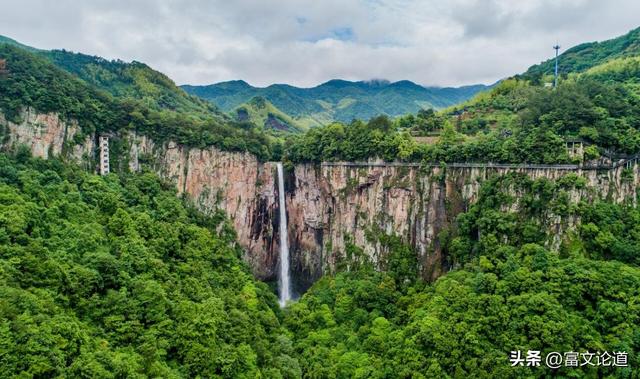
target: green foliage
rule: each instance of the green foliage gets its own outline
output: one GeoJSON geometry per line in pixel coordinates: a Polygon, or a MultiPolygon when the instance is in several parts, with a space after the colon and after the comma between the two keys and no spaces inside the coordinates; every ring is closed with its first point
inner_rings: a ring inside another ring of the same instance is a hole
{"type": "MultiPolygon", "coordinates": [[[[587,71],[590,68],[604,63],[616,58],[640,55],[640,28],[637,28],[624,35],[607,41],[584,43],[573,47],[562,53],[559,57],[559,73],[564,74],[587,71]]],[[[523,74],[524,78],[529,79],[538,80],[545,75],[554,74],[555,59],[552,58],[538,65],[530,67],[527,72],[523,74]]]]}
{"type": "Polygon", "coordinates": [[[255,125],[257,125],[269,130],[285,132],[297,132],[306,130],[306,127],[301,124],[277,108],[265,98],[259,97],[254,97],[234,110],[235,118],[240,122],[250,122],[255,125]]]}
{"type": "Polygon", "coordinates": [[[582,220],[582,224],[579,235],[589,256],[600,259],[613,259],[633,264],[640,265],[640,211],[630,206],[622,206],[604,202],[598,202],[592,205],[584,205],[580,213],[582,220]]]}
{"type": "Polygon", "coordinates": [[[389,83],[385,81],[355,82],[340,80],[332,80],[312,88],[301,88],[277,84],[262,88],[253,87],[243,81],[231,81],[205,86],[181,86],[185,91],[210,101],[226,111],[231,111],[242,106],[256,96],[262,97],[300,124],[309,127],[326,125],[336,122],[348,123],[355,119],[366,120],[379,115],[394,117],[416,112],[428,108],[444,108],[466,100],[488,87],[483,85],[478,85],[454,88],[423,87],[408,81],[389,83]]]}
{"type": "Polygon", "coordinates": [[[530,98],[523,114],[522,119],[525,124],[539,125],[560,135],[576,135],[580,133],[590,142],[602,147],[608,148],[627,153],[634,153],[640,151],[640,141],[637,136],[640,125],[640,101],[624,85],[617,83],[602,83],[587,76],[576,81],[569,81],[558,87],[556,91],[540,91],[530,98]],[[588,128],[594,131],[588,134],[583,131],[588,128]]]}
{"type": "MultiPolygon", "coordinates": [[[[151,137],[158,142],[172,140],[190,146],[204,147],[212,145],[226,151],[248,151],[264,161],[272,158],[272,139],[260,129],[225,120],[218,115],[206,113],[206,107],[203,102],[192,103],[188,95],[169,91],[166,77],[139,64],[126,65],[118,62],[101,62],[103,66],[110,67],[108,80],[90,79],[101,84],[98,88],[56,67],[39,54],[31,53],[9,44],[0,44],[0,58],[5,59],[9,73],[0,77],[0,109],[9,120],[17,121],[24,108],[32,108],[40,112],[55,112],[65,119],[77,121],[85,134],[110,131],[136,131],[151,137]],[[129,86],[125,85],[128,77],[141,76],[137,83],[129,86]],[[112,91],[116,97],[102,89],[112,91]],[[200,110],[196,112],[192,108],[198,106],[200,110]],[[164,83],[165,87],[160,86],[157,82],[164,83]]],[[[61,53],[57,59],[68,58],[71,62],[64,61],[60,64],[70,65],[76,59],[82,60],[86,56],[61,53]]],[[[79,64],[78,70],[94,66],[79,64]]]]}
{"type": "Polygon", "coordinates": [[[374,237],[389,249],[390,262],[383,272],[375,272],[366,266],[321,279],[300,300],[285,310],[285,325],[293,334],[294,347],[297,352],[304,377],[431,378],[618,377],[631,378],[640,359],[638,338],[640,310],[635,303],[640,290],[638,214],[634,208],[606,203],[570,205],[565,191],[584,189],[586,183],[577,176],[569,174],[555,181],[531,179],[521,173],[493,178],[483,184],[477,204],[458,218],[458,232],[447,232],[439,237],[448,254],[456,253],[457,268],[432,283],[407,282],[403,274],[411,249],[394,237],[378,233],[374,237]],[[543,367],[511,367],[509,352],[514,350],[540,350],[544,354],[554,351],[626,351],[629,357],[629,367],[563,367],[556,371],[543,367]],[[578,237],[585,241],[581,249],[560,254],[545,249],[551,233],[544,221],[556,215],[579,215],[584,221],[578,237]],[[515,213],[506,209],[518,201],[515,213]]]}
{"type": "Polygon", "coordinates": [[[0,154],[0,345],[1,377],[173,377],[299,377],[299,369],[291,343],[278,321],[279,311],[275,297],[266,285],[255,281],[239,257],[232,229],[223,226],[224,219],[204,216],[176,197],[175,191],[150,173],[122,177],[90,175],[56,161],[45,161],[21,157],[22,163],[0,154]]]}
{"type": "Polygon", "coordinates": [[[42,55],[59,67],[77,76],[86,82],[111,94],[115,97],[139,100],[143,105],[157,110],[166,109],[188,114],[201,118],[207,118],[216,117],[220,120],[224,119],[224,115],[217,111],[213,105],[194,96],[190,96],[177,86],[165,75],[152,69],[143,63],[138,62],[126,63],[118,60],[110,61],[100,57],[70,52],[63,50],[54,50],[50,51],[40,51],[42,55]]]}
{"type": "Polygon", "coordinates": [[[336,123],[323,127],[314,128],[302,135],[295,135],[289,136],[285,145],[285,158],[292,162],[349,161],[366,160],[373,157],[379,157],[385,160],[390,161],[397,159],[408,161],[417,159],[418,149],[415,143],[407,133],[398,133],[394,131],[392,122],[385,116],[379,116],[366,123],[359,121],[355,121],[347,125],[336,123]]]}
{"type": "MultiPolygon", "coordinates": [[[[571,173],[553,181],[512,174],[488,179],[482,187],[477,202],[437,237],[452,271],[430,284],[419,280],[420,263],[415,252],[401,238],[372,229],[367,236],[385,251],[378,262],[380,273],[359,246],[347,241],[344,261],[337,261],[340,272],[320,279],[306,295],[281,312],[269,287],[253,279],[240,259],[233,231],[220,214],[206,216],[196,211],[152,174],[98,177],[55,161],[31,159],[28,149],[20,148],[13,159],[0,155],[0,359],[3,377],[141,377],[406,378],[635,377],[639,357],[640,213],[630,205],[604,202],[571,202],[571,190],[588,196],[585,180],[571,173]],[[627,351],[630,368],[584,367],[559,369],[509,367],[508,354],[511,350],[572,351],[627,351]],[[580,227],[558,242],[557,231],[569,218],[580,221],[580,227]]],[[[181,93],[168,78],[139,63],[127,64],[63,52],[28,52],[10,43],[0,43],[0,57],[7,60],[8,75],[0,78],[0,110],[15,121],[26,106],[78,121],[84,132],[134,130],[160,141],[168,139],[194,146],[214,145],[227,150],[249,151],[263,159],[284,157],[287,163],[380,158],[390,161],[567,163],[564,138],[579,137],[593,144],[585,149],[586,159],[597,159],[602,148],[635,154],[640,147],[637,58],[613,60],[588,70],[587,58],[597,61],[635,51],[635,37],[626,37],[609,44],[581,46],[563,58],[573,71],[587,71],[566,78],[555,91],[539,86],[544,70],[524,78],[507,80],[463,106],[440,113],[425,111],[393,121],[383,115],[367,122],[333,123],[275,143],[251,123],[231,123],[209,106],[181,93]],[[438,143],[418,145],[408,131],[426,134],[439,131],[438,143]]],[[[297,107],[295,112],[350,121],[353,115],[381,113],[367,103],[340,95],[343,87],[356,92],[348,83],[336,81],[325,84],[319,100],[299,101],[274,85],[268,101],[297,107]]],[[[233,102],[243,96],[236,94],[223,101],[233,102]]]]}
{"type": "Polygon", "coordinates": [[[396,131],[389,120],[380,125],[377,120],[387,120],[382,116],[365,123],[356,120],[348,125],[334,124],[324,127],[313,128],[301,136],[289,136],[285,145],[285,158],[291,162],[360,161],[377,158],[387,161],[444,162],[548,163],[563,163],[568,160],[564,140],[552,130],[544,127],[534,127],[517,130],[515,134],[507,135],[497,131],[478,135],[470,139],[457,132],[449,123],[445,123],[437,143],[431,145],[419,144],[405,131],[396,131]]]}
{"type": "Polygon", "coordinates": [[[587,145],[585,159],[598,159],[601,150],[633,155],[640,151],[640,88],[631,76],[624,76],[625,82],[615,81],[624,77],[618,73],[628,71],[637,66],[634,59],[630,59],[566,80],[555,90],[532,85],[517,79],[505,80],[490,91],[480,94],[471,102],[438,114],[428,110],[402,117],[391,123],[380,124],[381,117],[372,119],[369,123],[354,121],[347,125],[335,124],[310,130],[303,136],[293,137],[288,141],[285,156],[293,162],[316,162],[325,161],[381,159],[406,161],[447,162],[539,163],[546,164],[572,163],[565,147],[565,139],[581,138],[587,145]],[[415,135],[429,135],[435,133],[436,143],[417,144],[407,131],[415,135]]]}
{"type": "Polygon", "coordinates": [[[418,111],[417,115],[410,114],[396,119],[395,122],[399,129],[411,130],[419,134],[428,135],[428,133],[438,131],[443,128],[445,121],[443,117],[435,112],[433,109],[425,109],[418,111]]]}
{"type": "MultiPolygon", "coordinates": [[[[553,374],[546,368],[509,367],[508,352],[513,350],[568,351],[627,351],[631,362],[638,362],[637,321],[640,311],[634,304],[634,295],[640,288],[640,270],[614,262],[596,262],[583,258],[563,259],[536,244],[527,244],[518,249],[501,249],[485,260],[485,265],[471,265],[466,269],[450,273],[433,284],[418,284],[401,291],[390,274],[370,272],[343,273],[321,280],[299,301],[286,309],[285,324],[294,334],[295,349],[300,352],[301,367],[304,377],[363,377],[372,378],[459,377],[492,378],[542,377],[553,374]]],[[[631,369],[604,367],[581,367],[577,368],[562,368],[555,374],[594,377],[600,376],[631,377],[631,369]]]]}

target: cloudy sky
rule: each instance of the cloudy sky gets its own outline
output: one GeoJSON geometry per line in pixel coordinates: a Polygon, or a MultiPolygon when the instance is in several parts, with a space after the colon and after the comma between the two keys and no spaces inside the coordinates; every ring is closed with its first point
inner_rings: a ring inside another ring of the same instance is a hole
{"type": "Polygon", "coordinates": [[[142,61],[167,74],[179,84],[205,84],[234,79],[243,79],[254,85],[263,86],[275,83],[287,83],[300,86],[312,86],[333,78],[353,80],[386,79],[393,81],[407,79],[425,85],[448,86],[492,82],[518,72],[551,56],[556,41],[565,48],[586,41],[609,39],[640,26],[640,0],[339,0],[182,0],[108,0],[72,1],[22,0],[3,2],[0,13],[0,33],[32,46],[46,49],[63,48],[113,59],[142,61]]]}

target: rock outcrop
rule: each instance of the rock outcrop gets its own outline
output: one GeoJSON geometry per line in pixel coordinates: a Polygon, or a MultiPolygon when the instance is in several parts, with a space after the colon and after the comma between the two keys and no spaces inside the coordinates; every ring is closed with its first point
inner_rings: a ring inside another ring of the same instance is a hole
{"type": "MultiPolygon", "coordinates": [[[[332,163],[319,166],[297,165],[294,171],[294,187],[287,192],[287,201],[293,264],[297,272],[308,272],[311,279],[333,268],[344,253],[347,243],[355,243],[375,262],[383,262],[384,248],[370,237],[371,230],[398,235],[413,246],[419,257],[423,277],[429,279],[437,278],[447,267],[438,236],[442,231],[451,227],[457,215],[466,210],[476,201],[481,183],[493,175],[504,175],[509,172],[522,172],[533,179],[544,178],[556,180],[570,173],[583,177],[587,184],[583,189],[569,191],[570,201],[606,199],[616,202],[630,201],[635,203],[639,175],[638,166],[633,166],[633,180],[622,180],[623,166],[611,170],[581,169],[560,166],[556,167],[531,166],[523,167],[504,165],[491,166],[473,165],[421,167],[417,165],[374,163],[332,163]]],[[[564,231],[574,226],[578,220],[558,220],[553,220],[556,239],[550,243],[556,248],[564,231]]]]}
{"type": "Polygon", "coordinates": [[[186,193],[201,210],[208,212],[223,210],[234,226],[238,236],[238,240],[246,252],[244,258],[252,268],[255,275],[262,279],[270,279],[275,277],[277,271],[278,247],[278,239],[273,236],[278,220],[277,190],[274,175],[275,165],[270,163],[260,163],[252,154],[224,152],[212,147],[204,149],[190,148],[171,142],[158,145],[145,136],[130,135],[124,136],[129,146],[129,168],[134,171],[139,170],[141,158],[161,176],[172,181],[176,184],[179,194],[186,193]]]}
{"type": "Polygon", "coordinates": [[[45,158],[62,155],[71,157],[75,160],[88,162],[94,156],[94,137],[89,135],[82,137],[81,129],[76,122],[65,122],[55,113],[42,114],[27,108],[21,115],[19,124],[8,120],[0,112],[0,125],[3,139],[1,144],[6,147],[14,147],[18,145],[28,146],[34,156],[45,158]]]}
{"type": "MultiPolygon", "coordinates": [[[[324,273],[333,270],[344,255],[348,244],[359,246],[374,263],[383,262],[386,251],[370,234],[374,231],[397,235],[413,246],[419,258],[423,278],[434,279],[448,267],[437,236],[452,225],[456,216],[467,209],[477,198],[481,183],[492,175],[500,175],[514,171],[523,172],[533,178],[557,179],[571,172],[586,179],[587,188],[570,192],[571,200],[604,198],[617,202],[636,201],[639,178],[638,165],[631,166],[633,176],[632,180],[623,180],[623,166],[608,170],[584,169],[568,166],[546,167],[527,167],[467,165],[440,167],[375,163],[339,163],[316,165],[298,165],[288,170],[285,182],[290,246],[294,284],[302,290],[324,273]]],[[[172,142],[156,143],[143,135],[127,134],[112,137],[125,147],[119,169],[127,168],[136,171],[146,164],[163,177],[174,182],[179,193],[186,193],[200,209],[207,212],[222,210],[231,219],[245,253],[244,258],[259,279],[275,280],[278,264],[278,191],[274,164],[261,162],[248,153],[224,152],[212,147],[203,149],[189,148],[172,142]]],[[[11,123],[0,116],[0,124],[5,132],[3,147],[10,148],[22,144],[28,146],[34,155],[46,158],[56,154],[81,162],[93,159],[96,136],[82,136],[76,123],[64,123],[54,114],[42,115],[27,110],[21,123],[11,123]]],[[[556,220],[557,239],[568,228],[574,227],[578,220],[556,220]]]]}

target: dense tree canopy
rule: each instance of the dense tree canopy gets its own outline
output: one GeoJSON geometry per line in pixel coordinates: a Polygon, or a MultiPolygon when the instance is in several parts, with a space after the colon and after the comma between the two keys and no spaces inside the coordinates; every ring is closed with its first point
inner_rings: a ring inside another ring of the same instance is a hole
{"type": "Polygon", "coordinates": [[[117,60],[111,61],[99,57],[59,50],[41,51],[39,54],[50,60],[57,66],[77,76],[86,82],[108,92],[116,97],[136,99],[148,107],[159,110],[164,109],[187,113],[203,119],[215,117],[222,121],[226,116],[220,112],[210,103],[194,96],[189,95],[175,85],[173,81],[165,75],[140,62],[135,62],[128,63],[117,60]]]}
{"type": "Polygon", "coordinates": [[[149,173],[118,178],[114,175],[99,177],[53,161],[33,160],[22,154],[17,161],[0,154],[0,355],[1,377],[75,377],[98,378],[127,377],[299,377],[299,370],[289,338],[280,326],[276,298],[265,284],[255,281],[240,259],[233,230],[220,215],[205,216],[195,211],[155,176],[149,173]]]}
{"type": "Polygon", "coordinates": [[[377,158],[389,161],[462,162],[537,163],[552,164],[573,162],[566,150],[565,141],[579,139],[589,146],[585,159],[592,159],[607,151],[619,154],[636,154],[640,152],[640,93],[631,76],[620,74],[637,68],[636,60],[629,59],[617,64],[609,63],[607,68],[598,68],[564,82],[555,90],[514,79],[505,80],[489,92],[481,94],[471,102],[439,114],[432,111],[424,111],[391,121],[383,116],[375,118],[366,123],[355,121],[347,125],[337,124],[312,129],[303,136],[290,136],[284,156],[292,162],[314,162],[338,160],[364,160],[377,158]],[[435,136],[435,143],[417,143],[410,134],[435,136]],[[606,78],[629,79],[622,82],[606,78]]]}
{"type": "Polygon", "coordinates": [[[337,377],[427,377],[519,377],[552,375],[545,367],[511,367],[507,356],[511,350],[570,351],[627,351],[630,367],[595,367],[561,368],[557,375],[596,377],[600,375],[630,378],[639,359],[638,323],[640,310],[635,304],[640,294],[638,211],[630,206],[601,202],[570,205],[565,191],[584,188],[585,183],[575,175],[556,182],[514,174],[489,180],[483,187],[477,204],[459,217],[459,228],[443,241],[455,270],[431,284],[419,280],[416,254],[398,238],[379,232],[376,237],[389,251],[379,273],[356,246],[350,246],[351,263],[332,276],[321,279],[301,299],[280,313],[274,294],[265,284],[254,281],[240,260],[233,233],[221,215],[205,216],[194,210],[152,174],[98,177],[58,162],[33,159],[21,150],[16,158],[0,156],[0,316],[0,358],[5,376],[140,377],[337,377]],[[544,222],[554,215],[583,218],[582,225],[557,254],[544,248],[552,237],[544,222]],[[517,213],[499,211],[514,201],[509,191],[522,193],[517,213]]]}
{"type": "MultiPolygon", "coordinates": [[[[570,174],[553,181],[512,174],[486,179],[475,203],[459,216],[451,228],[437,235],[448,272],[434,283],[420,281],[417,253],[399,236],[372,229],[368,235],[386,251],[374,267],[360,247],[348,242],[345,252],[338,252],[337,271],[320,279],[300,300],[281,310],[270,287],[255,280],[241,261],[233,230],[221,214],[201,214],[152,173],[97,176],[56,160],[32,159],[24,148],[14,155],[0,157],[0,377],[37,377],[404,378],[636,377],[640,356],[640,213],[634,205],[592,200],[584,179],[570,174]],[[552,370],[542,367],[510,367],[510,350],[627,352],[629,367],[581,367],[552,370]],[[576,229],[566,230],[568,220],[578,220],[576,229]],[[570,201],[572,191],[578,191],[581,202],[570,201]]],[[[0,57],[7,71],[0,78],[0,111],[15,122],[27,107],[77,121],[85,133],[132,130],[161,141],[172,140],[191,146],[214,146],[231,151],[249,151],[264,160],[284,158],[287,163],[377,159],[422,162],[460,162],[567,163],[565,139],[579,138],[592,145],[587,156],[596,157],[605,150],[632,155],[640,151],[640,93],[637,57],[627,57],[589,68],[576,61],[583,73],[564,77],[558,89],[544,88],[542,75],[509,79],[464,105],[441,112],[425,111],[392,120],[384,116],[346,124],[334,123],[279,140],[248,123],[232,123],[207,105],[178,91],[166,77],[141,64],[102,61],[94,57],[57,52],[45,55],[0,43],[0,57]],[[438,139],[432,143],[418,143],[417,137],[438,139]]],[[[630,180],[634,173],[626,169],[620,180],[630,180]]],[[[594,54],[610,49],[590,46],[594,54]]]]}
{"type": "Polygon", "coordinates": [[[640,309],[636,304],[640,294],[638,211],[630,206],[599,202],[573,204],[568,201],[567,191],[584,189],[585,182],[572,174],[555,183],[546,179],[532,180],[522,174],[490,179],[483,185],[478,202],[469,211],[459,216],[459,228],[443,240],[451,263],[457,268],[431,284],[398,275],[398,268],[412,267],[408,248],[393,237],[385,236],[384,241],[393,241],[385,272],[375,272],[371,265],[361,264],[347,272],[324,278],[285,312],[285,326],[291,330],[303,375],[310,378],[340,377],[369,378],[449,378],[600,377],[633,378],[640,356],[639,326],[640,309]],[[627,352],[629,367],[562,367],[557,370],[541,367],[511,367],[509,352],[519,350],[548,352],[627,352]],[[552,242],[554,234],[548,224],[556,217],[584,217],[583,226],[556,253],[544,247],[552,242]],[[504,211],[516,200],[511,193],[519,193],[517,211],[504,211]],[[397,265],[399,256],[404,264],[397,265]]]}
{"type": "MultiPolygon", "coordinates": [[[[561,54],[559,61],[559,73],[562,75],[584,71],[607,62],[613,59],[631,56],[636,56],[640,55],[640,27],[630,31],[626,34],[612,39],[600,42],[591,42],[583,43],[568,49],[561,54]]],[[[544,76],[553,74],[555,66],[555,59],[550,59],[542,63],[531,67],[520,76],[535,81],[541,80],[544,76]]]]}

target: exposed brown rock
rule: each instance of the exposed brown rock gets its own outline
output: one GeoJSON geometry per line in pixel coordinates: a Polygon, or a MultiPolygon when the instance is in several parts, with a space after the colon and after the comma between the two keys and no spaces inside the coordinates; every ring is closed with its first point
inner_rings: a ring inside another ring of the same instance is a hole
{"type": "MultiPolygon", "coordinates": [[[[339,165],[297,165],[287,176],[286,202],[289,226],[289,239],[294,279],[303,288],[324,273],[332,271],[345,252],[347,240],[361,247],[374,264],[383,265],[386,250],[368,236],[367,231],[374,229],[398,235],[413,246],[418,254],[423,278],[434,279],[449,267],[437,237],[441,231],[453,225],[454,218],[476,201],[481,183],[492,175],[516,171],[525,173],[534,179],[544,177],[555,181],[571,171],[587,179],[587,189],[569,192],[571,200],[606,198],[616,202],[635,201],[639,178],[638,165],[634,166],[634,181],[622,181],[622,167],[614,170],[571,170],[551,168],[449,167],[444,171],[441,167],[424,168],[382,164],[369,166],[339,165]]],[[[266,280],[275,279],[278,263],[278,206],[274,164],[258,162],[251,154],[223,152],[215,148],[191,149],[173,142],[158,144],[146,137],[128,134],[120,137],[129,145],[128,168],[138,171],[143,160],[163,177],[173,181],[179,192],[188,194],[199,208],[206,212],[219,209],[225,212],[235,227],[239,242],[245,251],[244,258],[258,278],[266,280]]],[[[66,155],[78,161],[91,157],[94,149],[94,136],[87,137],[80,145],[69,145],[79,128],[76,124],[63,122],[54,114],[42,115],[27,110],[18,124],[8,122],[0,114],[0,123],[10,132],[4,147],[26,144],[36,156],[66,155]]],[[[580,221],[553,219],[552,223],[556,232],[552,244],[558,247],[562,235],[580,221]]]]}

